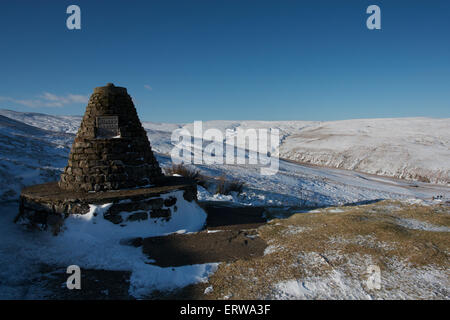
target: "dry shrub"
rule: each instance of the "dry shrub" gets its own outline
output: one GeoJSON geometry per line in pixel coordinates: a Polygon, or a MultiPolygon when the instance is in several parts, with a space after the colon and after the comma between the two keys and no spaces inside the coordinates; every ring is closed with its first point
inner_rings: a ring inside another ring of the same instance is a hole
{"type": "Polygon", "coordinates": [[[165,170],[168,175],[172,175],[177,174],[187,178],[190,178],[195,180],[200,174],[198,170],[187,167],[182,164],[175,164],[171,166],[173,167],[166,168],[165,170]]]}
{"type": "Polygon", "coordinates": [[[245,183],[236,179],[235,179],[228,181],[224,175],[223,175],[217,179],[217,184],[216,193],[221,194],[228,195],[232,192],[234,191],[238,194],[242,193],[245,183]]]}
{"type": "Polygon", "coordinates": [[[208,182],[209,179],[205,176],[201,174],[200,175],[200,171],[193,168],[188,167],[182,164],[175,164],[171,166],[173,167],[165,168],[165,170],[166,174],[171,175],[177,174],[182,176],[186,178],[189,178],[195,180],[197,184],[205,188],[207,188],[208,182]]]}

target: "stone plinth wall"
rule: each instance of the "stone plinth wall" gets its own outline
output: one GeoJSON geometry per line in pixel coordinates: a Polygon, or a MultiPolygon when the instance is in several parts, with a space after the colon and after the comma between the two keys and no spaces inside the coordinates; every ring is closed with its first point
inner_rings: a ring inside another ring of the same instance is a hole
{"type": "Polygon", "coordinates": [[[61,177],[59,185],[62,189],[78,191],[97,191],[114,190],[152,185],[163,174],[158,163],[154,156],[144,128],[142,126],[131,98],[127,93],[126,89],[109,84],[107,86],[96,88],[90,98],[81,124],[71,150],[68,163],[61,177]],[[98,119],[106,116],[117,118],[117,135],[108,137],[99,136],[98,119]]]}
{"type": "Polygon", "coordinates": [[[23,189],[20,199],[20,209],[15,221],[33,228],[44,229],[50,228],[54,234],[58,233],[66,218],[71,214],[87,214],[90,209],[89,204],[99,205],[113,203],[104,214],[104,218],[116,224],[120,224],[127,221],[144,220],[154,218],[170,219],[173,212],[177,210],[177,199],[170,194],[182,190],[184,199],[189,202],[197,200],[197,191],[196,184],[190,181],[177,179],[168,179],[167,186],[96,193],[80,193],[60,189],[56,182],[33,186],[23,189]],[[121,212],[129,212],[131,213],[124,221],[121,212]]]}

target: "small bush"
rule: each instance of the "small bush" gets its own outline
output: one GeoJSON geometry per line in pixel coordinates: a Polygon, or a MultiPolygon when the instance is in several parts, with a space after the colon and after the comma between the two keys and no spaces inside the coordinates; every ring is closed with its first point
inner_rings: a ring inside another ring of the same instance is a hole
{"type": "Polygon", "coordinates": [[[230,180],[232,181],[227,181],[226,176],[222,176],[218,178],[217,182],[217,186],[216,193],[221,194],[228,195],[232,192],[234,191],[238,194],[242,193],[245,183],[236,179],[230,180]]]}
{"type": "Polygon", "coordinates": [[[216,194],[230,195],[229,194],[234,191],[238,194],[242,193],[245,183],[236,179],[228,181],[225,175],[223,175],[216,179],[201,174],[199,170],[181,164],[175,165],[175,164],[171,166],[173,167],[165,168],[165,173],[168,175],[172,175],[177,174],[181,176],[195,180],[197,184],[207,189],[212,186],[216,185],[216,194]]]}
{"type": "Polygon", "coordinates": [[[169,168],[165,168],[165,170],[166,174],[171,175],[177,174],[182,176],[188,178],[195,180],[197,184],[205,188],[207,188],[209,178],[203,175],[198,170],[184,166],[186,165],[180,164],[176,165],[173,165],[169,168]]]}
{"type": "Polygon", "coordinates": [[[177,174],[187,178],[190,178],[196,180],[200,174],[199,171],[185,166],[182,164],[175,165],[177,164],[175,164],[171,166],[173,167],[166,168],[165,170],[168,175],[172,175],[177,174]]]}

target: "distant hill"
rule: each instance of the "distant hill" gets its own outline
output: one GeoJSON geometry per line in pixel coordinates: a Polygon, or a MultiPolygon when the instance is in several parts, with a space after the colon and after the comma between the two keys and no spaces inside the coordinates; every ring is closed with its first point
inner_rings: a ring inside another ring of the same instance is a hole
{"type": "MultiPolygon", "coordinates": [[[[394,118],[390,119],[361,119],[323,122],[317,121],[223,121],[219,120],[203,122],[203,129],[216,128],[223,132],[227,129],[276,128],[280,130],[281,145],[279,149],[281,158],[306,163],[413,180],[448,185],[450,181],[450,119],[418,118],[394,118]]],[[[36,113],[25,113],[2,109],[1,115],[38,129],[44,129],[49,138],[49,132],[60,135],[62,133],[71,134],[76,133],[82,116],[54,116],[36,113]]],[[[163,154],[169,154],[173,146],[171,142],[172,131],[183,126],[193,133],[192,124],[181,124],[143,122],[154,150],[163,154]]],[[[16,122],[13,130],[26,130],[16,122]]],[[[38,131],[32,136],[39,136],[38,131]]],[[[6,121],[2,126],[6,128],[6,121]]]]}

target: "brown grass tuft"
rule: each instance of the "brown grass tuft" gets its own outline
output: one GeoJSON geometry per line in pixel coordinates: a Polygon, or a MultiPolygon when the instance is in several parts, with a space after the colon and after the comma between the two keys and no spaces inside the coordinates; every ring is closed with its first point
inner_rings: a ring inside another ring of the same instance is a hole
{"type": "Polygon", "coordinates": [[[228,181],[224,175],[223,175],[217,179],[217,182],[216,193],[221,194],[228,195],[232,192],[237,192],[237,195],[238,194],[242,193],[245,183],[236,179],[235,179],[228,181]]]}

